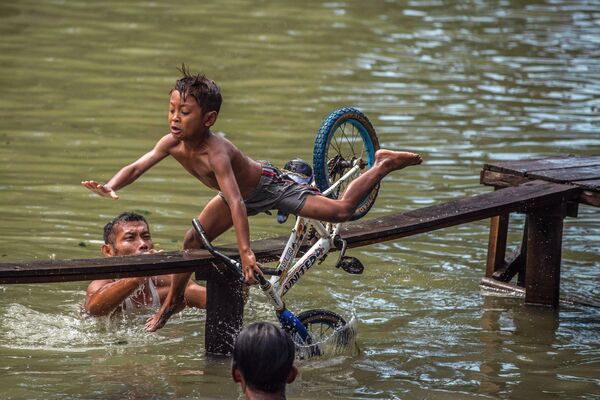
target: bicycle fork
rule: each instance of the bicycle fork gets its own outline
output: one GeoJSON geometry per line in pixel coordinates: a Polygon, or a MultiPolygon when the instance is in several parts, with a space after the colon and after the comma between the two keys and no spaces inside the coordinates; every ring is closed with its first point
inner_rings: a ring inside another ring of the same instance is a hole
{"type": "Polygon", "coordinates": [[[266,280],[263,275],[255,274],[256,278],[258,279],[260,288],[266,296],[271,302],[275,310],[278,319],[283,329],[293,338],[297,335],[304,344],[308,345],[312,344],[312,340],[306,328],[293,312],[292,312],[286,308],[285,304],[279,295],[278,295],[270,281],[266,280]]]}

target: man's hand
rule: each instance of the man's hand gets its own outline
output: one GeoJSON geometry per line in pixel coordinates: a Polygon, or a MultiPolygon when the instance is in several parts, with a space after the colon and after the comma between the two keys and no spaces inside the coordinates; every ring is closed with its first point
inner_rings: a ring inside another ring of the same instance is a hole
{"type": "Polygon", "coordinates": [[[255,256],[252,250],[248,250],[248,251],[241,254],[242,270],[246,284],[254,284],[258,283],[254,275],[258,274],[262,275],[262,272],[257,264],[255,256]]]}
{"type": "Polygon", "coordinates": [[[81,181],[81,185],[87,188],[91,191],[99,195],[104,197],[108,197],[117,200],[119,197],[113,189],[103,184],[97,182],[93,180],[89,180],[87,181],[81,181]]]}

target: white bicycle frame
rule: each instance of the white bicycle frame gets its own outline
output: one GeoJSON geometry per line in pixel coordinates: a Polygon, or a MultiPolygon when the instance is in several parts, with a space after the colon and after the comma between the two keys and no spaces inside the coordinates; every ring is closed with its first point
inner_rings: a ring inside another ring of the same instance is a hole
{"type": "MultiPolygon", "coordinates": [[[[277,269],[281,271],[281,275],[271,277],[270,281],[272,288],[268,294],[272,301],[275,308],[281,309],[285,306],[281,299],[300,279],[313,265],[324,258],[334,246],[334,239],[338,235],[343,223],[323,223],[320,221],[301,217],[297,217],[295,224],[277,265],[277,269]],[[318,239],[303,256],[290,267],[291,264],[305,240],[309,225],[315,229],[315,233],[318,239]]],[[[353,175],[359,172],[360,166],[356,162],[355,165],[321,195],[326,196],[333,192],[344,182],[353,175]]]]}

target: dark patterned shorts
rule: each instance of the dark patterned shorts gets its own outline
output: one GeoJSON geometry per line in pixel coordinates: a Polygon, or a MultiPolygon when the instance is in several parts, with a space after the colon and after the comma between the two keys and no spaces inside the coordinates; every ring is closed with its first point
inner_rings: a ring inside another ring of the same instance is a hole
{"type": "MultiPolygon", "coordinates": [[[[299,184],[294,181],[281,172],[278,168],[267,162],[263,162],[261,177],[257,186],[254,191],[247,196],[244,200],[246,207],[248,216],[271,210],[279,210],[291,214],[297,214],[302,208],[308,195],[319,195],[320,193],[318,189],[307,184],[299,184]]],[[[225,200],[224,195],[219,191],[219,195],[225,200]]]]}

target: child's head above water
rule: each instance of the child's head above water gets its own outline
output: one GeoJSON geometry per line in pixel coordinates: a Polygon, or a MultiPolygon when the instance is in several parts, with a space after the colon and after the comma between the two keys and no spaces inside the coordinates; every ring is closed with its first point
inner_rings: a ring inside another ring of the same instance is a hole
{"type": "Polygon", "coordinates": [[[188,95],[193,97],[201,108],[203,113],[206,113],[212,111],[219,112],[222,102],[222,98],[219,86],[212,80],[208,78],[203,74],[190,75],[188,68],[183,64],[180,70],[182,77],[176,81],[175,86],[171,89],[170,94],[177,90],[181,95],[183,102],[188,95]]]}

